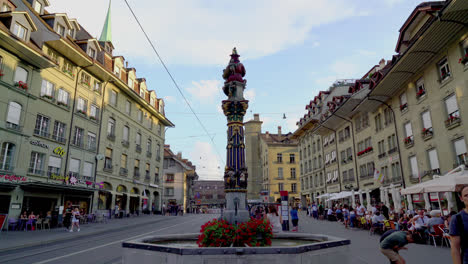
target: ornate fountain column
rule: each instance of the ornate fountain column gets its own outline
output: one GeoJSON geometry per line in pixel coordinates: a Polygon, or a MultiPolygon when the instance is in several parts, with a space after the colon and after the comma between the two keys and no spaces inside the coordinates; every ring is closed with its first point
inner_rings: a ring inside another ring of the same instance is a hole
{"type": "Polygon", "coordinates": [[[247,169],[245,163],[245,152],[244,135],[243,118],[248,107],[248,101],[244,99],[244,90],[246,86],[246,82],[243,78],[246,72],[242,63],[240,63],[238,54],[235,47],[232,52],[230,61],[223,73],[224,84],[223,89],[228,99],[222,101],[222,106],[224,114],[227,118],[227,157],[224,178],[226,198],[226,208],[224,212],[224,217],[229,223],[238,224],[249,220],[249,213],[247,209],[246,199],[247,187],[247,169]]]}

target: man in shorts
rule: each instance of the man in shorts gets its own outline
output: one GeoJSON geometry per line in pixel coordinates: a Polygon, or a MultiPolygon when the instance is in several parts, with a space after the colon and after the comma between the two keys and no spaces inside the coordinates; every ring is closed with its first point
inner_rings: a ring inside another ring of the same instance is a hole
{"type": "Polygon", "coordinates": [[[380,244],[380,251],[389,259],[391,263],[398,264],[406,264],[405,260],[397,252],[402,249],[407,249],[405,246],[409,243],[414,243],[414,239],[412,234],[408,232],[404,231],[396,231],[387,236],[380,244]]]}

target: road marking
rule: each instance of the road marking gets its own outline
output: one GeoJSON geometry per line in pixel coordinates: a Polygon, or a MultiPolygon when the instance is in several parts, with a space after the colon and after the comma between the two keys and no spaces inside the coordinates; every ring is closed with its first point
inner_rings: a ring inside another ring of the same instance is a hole
{"type": "Polygon", "coordinates": [[[195,219],[193,220],[184,222],[174,225],[163,228],[153,231],[139,235],[124,239],[116,241],[102,245],[95,247],[83,250],[65,255],[46,260],[39,262],[35,262],[35,264],[41,264],[51,262],[60,259],[65,258],[79,254],[90,251],[94,250],[111,245],[123,242],[124,241],[132,240],[137,238],[140,237],[146,236],[153,233],[170,228],[181,225],[196,221],[198,221],[201,219],[195,219]]]}

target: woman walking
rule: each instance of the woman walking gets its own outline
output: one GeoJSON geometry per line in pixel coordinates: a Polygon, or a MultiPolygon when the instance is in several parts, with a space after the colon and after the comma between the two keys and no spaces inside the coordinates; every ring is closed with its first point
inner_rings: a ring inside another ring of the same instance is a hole
{"type": "Polygon", "coordinates": [[[70,232],[73,232],[73,227],[76,226],[77,228],[77,232],[81,231],[80,230],[79,221],[80,217],[80,213],[78,208],[75,208],[75,209],[72,214],[72,225],[70,229],[70,232]]]}
{"type": "Polygon", "coordinates": [[[350,218],[348,206],[346,203],[343,207],[343,211],[342,209],[344,220],[345,228],[347,229],[349,224],[349,220],[350,218]]]}
{"type": "Polygon", "coordinates": [[[291,209],[290,214],[291,214],[291,218],[293,226],[292,232],[296,232],[298,231],[298,219],[299,221],[298,214],[298,208],[299,207],[295,206],[291,209]]]}

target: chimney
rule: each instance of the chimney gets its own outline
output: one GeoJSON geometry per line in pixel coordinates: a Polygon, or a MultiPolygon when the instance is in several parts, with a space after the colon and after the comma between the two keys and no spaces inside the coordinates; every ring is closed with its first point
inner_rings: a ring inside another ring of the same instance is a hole
{"type": "Polygon", "coordinates": [[[254,114],[254,121],[260,121],[259,118],[259,114],[257,113],[258,114],[254,114]]]}
{"type": "Polygon", "coordinates": [[[269,138],[269,131],[266,131],[266,138],[269,138]]]}
{"type": "Polygon", "coordinates": [[[379,68],[382,69],[384,68],[386,64],[386,60],[382,58],[379,63],[379,68]]]}
{"type": "Polygon", "coordinates": [[[180,160],[182,157],[182,152],[178,152],[177,155],[177,156],[180,160]]]}
{"type": "Polygon", "coordinates": [[[126,61],[126,68],[128,68],[128,61],[126,61]]]}
{"type": "Polygon", "coordinates": [[[281,136],[282,135],[281,126],[278,126],[278,135],[281,136]]]}

